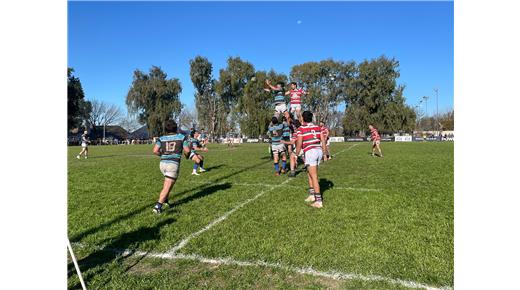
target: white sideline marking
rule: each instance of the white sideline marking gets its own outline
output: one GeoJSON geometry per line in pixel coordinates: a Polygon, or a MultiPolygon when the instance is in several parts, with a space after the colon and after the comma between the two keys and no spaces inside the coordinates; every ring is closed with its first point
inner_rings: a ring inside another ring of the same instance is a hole
{"type": "MultiPolygon", "coordinates": [[[[262,187],[272,187],[279,186],[274,184],[256,183],[238,183],[220,182],[214,183],[216,182],[207,182],[202,181],[198,182],[191,182],[196,184],[215,185],[222,185],[229,184],[237,186],[241,186],[262,187]]],[[[360,191],[375,192],[379,192],[383,190],[381,189],[374,188],[352,187],[340,187],[334,186],[328,189],[331,190],[343,190],[360,191]]],[[[306,186],[286,185],[283,187],[288,187],[298,189],[306,189],[306,186]]]]}
{"type": "MultiPolygon", "coordinates": [[[[288,266],[278,263],[271,263],[260,260],[254,261],[242,261],[229,258],[208,258],[195,254],[155,253],[128,249],[124,250],[108,249],[101,247],[97,247],[95,248],[119,253],[124,257],[131,255],[144,256],[154,258],[176,260],[191,260],[209,264],[222,265],[233,265],[245,267],[249,266],[264,267],[280,269],[293,272],[315,276],[329,278],[335,280],[361,280],[371,282],[375,282],[380,281],[403,286],[411,288],[433,290],[444,290],[453,289],[451,286],[437,287],[432,286],[413,281],[390,278],[377,275],[364,275],[352,273],[348,273],[337,271],[319,271],[309,267],[294,267],[288,266]]],[[[75,246],[84,247],[84,245],[79,243],[74,243],[75,246]]]]}
{"type": "Polygon", "coordinates": [[[334,154],[330,155],[333,157],[336,156],[345,151],[347,151],[353,148],[354,147],[359,145],[361,143],[356,143],[358,144],[353,144],[353,145],[349,147],[339,151],[334,154]]]}
{"type": "Polygon", "coordinates": [[[175,246],[166,253],[173,254],[185,246],[192,238],[196,237],[201,234],[210,229],[214,226],[223,221],[230,215],[242,207],[255,200],[263,195],[268,192],[276,188],[284,185],[293,179],[288,179],[281,183],[281,184],[270,187],[267,189],[262,191],[253,197],[241,203],[221,216],[210,223],[205,227],[200,230],[189,235],[189,236],[182,240],[175,246]]]}

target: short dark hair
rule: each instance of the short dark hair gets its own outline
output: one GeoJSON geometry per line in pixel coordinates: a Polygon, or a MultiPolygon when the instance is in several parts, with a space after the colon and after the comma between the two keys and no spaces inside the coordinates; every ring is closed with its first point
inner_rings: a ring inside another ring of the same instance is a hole
{"type": "Polygon", "coordinates": [[[165,132],[168,133],[177,133],[177,128],[178,130],[177,123],[173,120],[166,120],[164,124],[165,132]]]}
{"type": "Polygon", "coordinates": [[[290,83],[293,84],[296,86],[297,86],[297,82],[293,81],[293,82],[290,83]]]}
{"type": "Polygon", "coordinates": [[[312,112],[308,111],[304,111],[302,114],[302,115],[304,122],[312,122],[313,116],[312,112]]]}
{"type": "Polygon", "coordinates": [[[271,121],[273,124],[277,124],[278,122],[278,118],[274,116],[273,116],[271,120],[271,121]]]}
{"type": "Polygon", "coordinates": [[[277,85],[280,85],[282,88],[284,86],[284,82],[280,81],[281,82],[277,82],[277,85]]]}
{"type": "Polygon", "coordinates": [[[293,123],[293,125],[297,128],[301,126],[301,124],[299,120],[294,120],[293,123]]]}

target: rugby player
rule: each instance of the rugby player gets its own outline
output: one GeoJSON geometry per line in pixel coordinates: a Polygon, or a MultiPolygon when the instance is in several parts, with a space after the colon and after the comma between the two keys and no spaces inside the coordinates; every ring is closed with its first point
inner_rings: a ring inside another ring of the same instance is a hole
{"type": "Polygon", "coordinates": [[[286,95],[290,95],[290,113],[294,115],[294,119],[299,119],[301,115],[301,98],[302,96],[308,94],[300,88],[297,88],[297,83],[295,82],[291,82],[291,89],[284,94],[286,95]]]}
{"type": "Polygon", "coordinates": [[[296,175],[296,170],[298,163],[298,155],[296,155],[295,150],[296,143],[298,134],[297,135],[297,130],[300,126],[301,125],[299,121],[298,120],[294,120],[293,122],[292,120],[291,133],[291,137],[289,141],[282,140],[282,142],[289,147],[291,151],[290,156],[290,167],[291,173],[287,176],[291,177],[295,177],[296,175]]]}
{"type": "Polygon", "coordinates": [[[268,86],[270,88],[264,88],[265,91],[270,92],[273,94],[274,99],[275,111],[274,116],[278,118],[280,114],[284,114],[287,110],[284,93],[283,86],[283,82],[278,82],[276,87],[271,85],[269,80],[264,81],[268,86]]]}
{"type": "Polygon", "coordinates": [[[175,121],[171,120],[167,120],[165,123],[165,127],[166,135],[159,137],[156,142],[153,149],[153,154],[160,156],[160,169],[165,178],[164,181],[163,188],[159,194],[159,198],[153,209],[154,213],[159,214],[163,211],[162,208],[163,204],[167,204],[171,206],[168,201],[169,194],[178,177],[181,158],[181,153],[188,157],[190,153],[190,147],[187,136],[177,133],[177,125],[175,121]]]}
{"type": "MultiPolygon", "coordinates": [[[[288,120],[285,116],[283,117],[282,118],[283,129],[282,132],[282,142],[284,145],[286,150],[285,151],[290,160],[292,152],[292,147],[286,144],[285,142],[290,141],[291,137],[291,132],[290,123],[289,125],[290,117],[288,120]]],[[[287,171],[287,168],[286,167],[282,168],[286,171],[287,171]]]]}
{"type": "Polygon", "coordinates": [[[329,133],[329,129],[326,127],[324,122],[322,121],[321,120],[320,125],[321,131],[324,136],[324,138],[326,141],[326,147],[325,145],[326,150],[324,152],[323,160],[326,161],[331,159],[330,154],[330,146],[329,133]]]}
{"type": "Polygon", "coordinates": [[[379,153],[379,157],[383,157],[383,155],[380,146],[380,142],[381,138],[379,134],[377,129],[371,124],[369,124],[369,128],[371,133],[372,149],[372,156],[375,156],[375,151],[376,147],[379,153]]]}
{"type": "Polygon", "coordinates": [[[279,122],[277,117],[272,117],[271,125],[269,126],[268,130],[271,140],[271,151],[273,154],[274,162],[275,176],[279,176],[280,172],[285,174],[286,161],[285,146],[282,142],[283,128],[284,128],[283,124],[279,122]],[[279,160],[280,156],[281,154],[282,162],[282,168],[280,171],[279,164],[279,160]]]}
{"type": "Polygon", "coordinates": [[[311,206],[317,208],[323,208],[323,197],[320,192],[320,188],[318,176],[318,167],[323,156],[323,152],[325,151],[325,141],[324,136],[321,132],[320,127],[312,123],[313,115],[310,111],[303,111],[302,116],[304,122],[298,129],[296,147],[296,156],[303,150],[305,158],[305,164],[307,168],[309,187],[309,195],[306,201],[308,202],[312,202],[311,206]]]}
{"type": "Polygon", "coordinates": [[[194,164],[193,168],[192,175],[200,175],[197,173],[197,169],[199,169],[199,172],[203,172],[207,171],[203,168],[204,161],[204,157],[197,152],[203,151],[206,152],[209,150],[207,148],[203,148],[201,145],[199,140],[200,134],[198,131],[192,131],[190,134],[190,138],[189,140],[191,152],[189,156],[189,159],[193,160],[194,164]]]}
{"type": "Polygon", "coordinates": [[[87,131],[84,131],[84,134],[82,134],[81,139],[81,145],[82,149],[78,155],[75,157],[80,160],[80,157],[83,153],[86,160],[88,157],[88,146],[90,143],[90,141],[88,137],[87,131]]]}

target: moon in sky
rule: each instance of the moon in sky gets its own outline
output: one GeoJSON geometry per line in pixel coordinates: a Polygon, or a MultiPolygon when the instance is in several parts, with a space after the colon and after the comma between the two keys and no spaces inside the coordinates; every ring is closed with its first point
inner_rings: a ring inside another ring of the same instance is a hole
{"type": "Polygon", "coordinates": [[[297,24],[301,24],[302,22],[303,21],[299,20],[298,19],[297,24]]]}

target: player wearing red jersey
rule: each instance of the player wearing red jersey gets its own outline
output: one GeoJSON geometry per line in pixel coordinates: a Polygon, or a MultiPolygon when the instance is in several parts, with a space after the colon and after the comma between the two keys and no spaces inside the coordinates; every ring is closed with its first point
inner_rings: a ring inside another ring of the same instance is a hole
{"type": "Polygon", "coordinates": [[[324,136],[325,141],[326,139],[326,144],[323,159],[325,161],[330,160],[330,146],[329,133],[329,129],[326,127],[324,122],[322,121],[321,120],[320,125],[321,131],[324,136]]]}
{"type": "Polygon", "coordinates": [[[383,156],[380,146],[380,141],[381,139],[379,134],[376,128],[371,124],[370,123],[369,128],[371,133],[372,147],[372,156],[375,156],[375,149],[377,149],[380,157],[384,157],[383,156]]]}
{"type": "Polygon", "coordinates": [[[301,114],[301,97],[307,93],[300,88],[297,88],[297,83],[295,82],[291,82],[291,89],[284,94],[286,95],[290,95],[290,113],[294,115],[294,119],[299,119],[301,114]]]}
{"type": "Polygon", "coordinates": [[[320,192],[320,187],[318,177],[318,167],[321,159],[322,159],[325,148],[325,142],[324,137],[321,133],[320,127],[312,123],[313,115],[310,111],[303,111],[302,116],[304,123],[298,129],[296,152],[297,156],[302,149],[305,157],[305,165],[307,166],[307,170],[309,186],[309,196],[305,201],[312,202],[311,206],[318,208],[323,208],[323,198],[320,192]]]}

